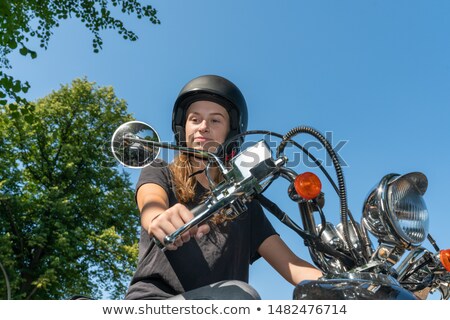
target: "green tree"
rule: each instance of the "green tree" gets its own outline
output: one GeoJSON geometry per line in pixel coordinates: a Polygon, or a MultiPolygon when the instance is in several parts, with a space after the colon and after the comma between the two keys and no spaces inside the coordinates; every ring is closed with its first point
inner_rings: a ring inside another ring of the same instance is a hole
{"type": "Polygon", "coordinates": [[[99,31],[106,29],[116,30],[126,40],[134,41],[138,39],[137,35],[126,27],[123,22],[114,16],[121,13],[137,17],[139,19],[147,19],[154,24],[161,24],[156,15],[156,10],[150,5],[144,5],[138,0],[67,0],[63,1],[57,0],[0,0],[0,106],[6,104],[8,97],[20,106],[14,111],[29,115],[28,105],[22,94],[27,92],[30,86],[27,81],[23,82],[15,79],[4,72],[5,69],[11,68],[8,57],[11,52],[17,51],[24,56],[28,56],[33,59],[38,56],[35,48],[30,47],[30,43],[38,43],[41,48],[46,49],[54,29],[58,27],[61,21],[71,18],[79,19],[93,35],[93,51],[98,53],[102,46],[103,42],[99,31]]]}
{"type": "MultiPolygon", "coordinates": [[[[11,117],[12,110],[8,104],[0,113],[0,260],[9,277],[13,299],[65,299],[77,293],[99,298],[106,292],[111,299],[123,297],[137,258],[137,244],[138,214],[129,177],[114,161],[108,147],[113,132],[121,123],[131,120],[125,101],[117,98],[111,87],[99,87],[85,79],[78,79],[32,104],[35,114],[31,123],[20,117],[11,117]]],[[[5,282],[0,272],[0,299],[6,297],[5,282]]]]}

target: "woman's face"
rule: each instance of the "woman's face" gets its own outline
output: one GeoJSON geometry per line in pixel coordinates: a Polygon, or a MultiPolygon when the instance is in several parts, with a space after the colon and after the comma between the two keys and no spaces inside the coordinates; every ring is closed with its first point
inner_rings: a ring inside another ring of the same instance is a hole
{"type": "Polygon", "coordinates": [[[190,105],[187,111],[187,115],[185,128],[186,138],[186,143],[188,147],[212,152],[216,151],[217,145],[224,142],[230,130],[230,122],[229,115],[226,109],[219,104],[209,101],[196,101],[190,105]]]}

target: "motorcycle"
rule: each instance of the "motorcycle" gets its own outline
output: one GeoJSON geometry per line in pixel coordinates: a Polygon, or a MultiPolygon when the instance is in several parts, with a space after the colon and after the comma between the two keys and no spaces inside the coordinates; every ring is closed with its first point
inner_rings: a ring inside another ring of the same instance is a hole
{"type": "Polygon", "coordinates": [[[154,237],[155,243],[163,250],[185,232],[195,226],[204,223],[218,213],[234,218],[247,210],[246,203],[256,198],[263,207],[302,238],[309,251],[312,261],[325,274],[317,281],[303,281],[296,286],[293,293],[293,299],[324,300],[344,299],[355,300],[380,299],[405,300],[426,299],[430,293],[439,292],[444,300],[450,299],[450,249],[441,250],[428,232],[429,216],[423,196],[427,190],[428,182],[426,176],[418,171],[405,174],[388,174],[372,189],[364,203],[360,224],[356,221],[348,208],[345,181],[339,158],[325,137],[313,128],[305,126],[297,127],[283,135],[269,131],[258,130],[245,132],[234,137],[222,145],[214,152],[203,151],[161,142],[156,131],[145,122],[133,121],[122,124],[115,132],[110,143],[114,157],[123,165],[132,168],[143,168],[154,161],[162,148],[183,152],[207,161],[205,172],[209,181],[210,195],[204,202],[192,209],[195,218],[165,238],[162,244],[154,237]],[[314,173],[308,172],[299,174],[288,165],[289,160],[284,151],[287,145],[298,148],[313,160],[326,177],[338,195],[340,206],[340,223],[335,225],[328,221],[323,211],[325,196],[322,190],[322,182],[314,173]],[[298,204],[302,227],[298,224],[276,204],[262,194],[278,177],[289,181],[288,197],[298,204]],[[337,185],[322,164],[300,144],[292,139],[299,134],[308,134],[322,144],[331,159],[337,178],[337,185]],[[230,159],[224,160],[225,148],[250,135],[264,135],[281,139],[274,155],[265,138],[244,148],[230,159]],[[224,179],[216,184],[207,173],[213,167],[219,168],[224,179]],[[427,238],[436,252],[431,252],[422,245],[427,238]],[[378,239],[378,246],[374,246],[370,238],[378,239]],[[315,222],[315,215],[320,217],[320,223],[315,222]]]}

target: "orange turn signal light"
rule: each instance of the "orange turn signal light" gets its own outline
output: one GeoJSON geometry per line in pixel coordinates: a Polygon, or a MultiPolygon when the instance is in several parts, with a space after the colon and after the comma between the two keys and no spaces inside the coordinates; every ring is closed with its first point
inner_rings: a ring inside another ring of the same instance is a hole
{"type": "Polygon", "coordinates": [[[440,259],[445,269],[449,272],[450,272],[450,249],[445,249],[447,250],[441,250],[440,253],[440,259]]]}
{"type": "Polygon", "coordinates": [[[299,175],[295,178],[294,185],[296,192],[303,198],[307,200],[311,200],[317,198],[321,191],[322,185],[320,180],[316,174],[310,172],[306,172],[299,175]]]}

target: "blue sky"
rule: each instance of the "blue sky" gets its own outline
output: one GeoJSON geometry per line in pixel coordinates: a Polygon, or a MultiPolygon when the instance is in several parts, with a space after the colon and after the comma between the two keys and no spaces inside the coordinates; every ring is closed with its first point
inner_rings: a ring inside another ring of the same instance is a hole
{"type": "MultiPolygon", "coordinates": [[[[276,2],[268,1],[155,0],[150,2],[159,11],[158,16],[162,23],[158,26],[131,19],[125,19],[140,38],[136,43],[127,42],[111,31],[103,32],[104,48],[99,54],[92,53],[91,36],[78,21],[65,21],[54,33],[47,51],[39,51],[36,61],[16,55],[11,58],[12,69],[10,74],[29,81],[32,86],[27,97],[32,100],[41,97],[81,76],[102,85],[113,85],[118,96],[128,102],[129,111],[139,120],[151,123],[164,141],[173,141],[170,124],[172,106],[181,87],[191,78],[204,74],[219,74],[235,82],[245,95],[249,108],[249,129],[264,129],[284,133],[295,126],[310,125],[322,132],[332,132],[334,146],[346,141],[339,154],[348,165],[344,169],[350,208],[359,221],[364,199],[370,188],[386,174],[420,171],[428,175],[429,187],[425,197],[430,215],[430,231],[442,248],[450,247],[446,224],[450,221],[447,200],[450,177],[449,125],[450,119],[450,1],[377,0],[337,1],[333,0],[311,1],[289,0],[276,2]]],[[[250,281],[265,299],[290,299],[293,287],[276,274],[266,262],[261,259],[251,267],[250,281]]],[[[281,181],[265,194],[293,216],[299,218],[297,210],[286,195],[287,184],[281,181]]],[[[310,260],[301,239],[274,220],[275,228],[298,255],[310,260]]],[[[329,221],[338,222],[339,208],[336,196],[323,180],[327,200],[325,212],[329,221]]],[[[324,150],[318,150],[317,157],[324,159],[324,150]]],[[[299,166],[298,171],[312,170],[299,166]]],[[[300,138],[300,142],[309,142],[308,138],[300,138]]]]}

